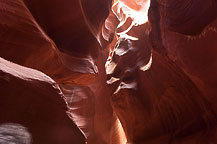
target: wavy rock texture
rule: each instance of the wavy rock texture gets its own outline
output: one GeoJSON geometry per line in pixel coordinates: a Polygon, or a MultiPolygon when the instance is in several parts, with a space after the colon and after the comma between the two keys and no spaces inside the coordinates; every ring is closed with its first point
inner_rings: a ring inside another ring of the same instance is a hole
{"type": "Polygon", "coordinates": [[[27,128],[23,127],[22,125],[11,123],[6,123],[8,124],[4,124],[0,126],[0,142],[3,143],[15,143],[19,144],[21,143],[25,144],[29,144],[31,143],[31,139],[32,139],[31,135],[28,131],[27,128]]]}
{"type": "Polygon", "coordinates": [[[164,144],[169,143],[179,144],[206,143],[216,143],[216,125],[217,127],[216,103],[217,99],[215,98],[217,85],[215,84],[216,54],[215,49],[216,45],[215,36],[216,32],[215,27],[215,22],[211,23],[211,26],[207,26],[215,18],[214,7],[215,1],[202,2],[202,8],[198,13],[199,2],[193,1],[184,2],[178,1],[156,1],[152,0],[149,12],[149,17],[150,23],[140,26],[135,26],[126,34],[138,38],[138,41],[129,37],[119,37],[117,45],[111,52],[112,57],[108,60],[108,64],[106,68],[108,76],[108,84],[112,92],[112,105],[122,124],[129,143],[160,143],[164,144]],[[189,18],[189,22],[186,24],[184,18],[189,18]],[[191,36],[196,33],[201,35],[191,36]],[[205,14],[209,15],[203,19],[203,18],[205,14]],[[191,35],[182,35],[184,34],[193,34],[191,35]]]}
{"type": "MultiPolygon", "coordinates": [[[[16,64],[9,62],[1,58],[0,61],[0,89],[1,93],[0,110],[0,124],[4,125],[8,123],[13,123],[22,125],[28,128],[28,130],[32,136],[33,144],[49,144],[47,143],[60,144],[64,143],[67,144],[72,143],[85,144],[85,138],[83,134],[80,130],[74,123],[68,114],[67,115],[68,108],[65,101],[64,102],[64,97],[60,89],[56,83],[49,77],[42,73],[38,71],[20,66],[16,64]]],[[[17,131],[19,135],[25,134],[17,131]]]]}
{"type": "Polygon", "coordinates": [[[216,19],[217,5],[217,1],[215,0],[210,0],[206,1],[200,0],[191,0],[187,1],[175,0],[157,0],[158,4],[161,10],[159,14],[163,17],[162,21],[167,28],[173,31],[178,32],[182,34],[190,34],[188,35],[196,34],[200,34],[205,27],[216,19]]]}
{"type": "Polygon", "coordinates": [[[3,76],[0,76],[0,88],[6,95],[1,95],[5,100],[0,102],[0,115],[8,119],[1,123],[5,130],[5,125],[12,128],[8,123],[16,126],[23,125],[19,127],[20,131],[27,129],[24,133],[29,133],[33,138],[33,143],[45,144],[56,143],[84,143],[83,135],[65,112],[68,111],[76,124],[86,135],[88,144],[121,144],[125,143],[148,144],[213,144],[217,143],[216,135],[217,119],[216,93],[217,89],[216,78],[217,70],[216,36],[217,27],[216,16],[217,4],[216,0],[205,1],[201,0],[150,0],[130,0],[69,0],[63,1],[59,0],[0,0],[0,54],[2,65],[1,69],[3,76]],[[37,76],[48,77],[33,69],[39,70],[55,80],[36,81],[37,76]],[[8,62],[8,61],[13,62],[29,68],[26,68],[8,62]],[[24,113],[26,107],[32,111],[24,113]],[[48,119],[55,122],[48,124],[48,119]],[[16,111],[8,108],[16,107],[16,111]],[[54,103],[48,103],[48,99],[54,103]],[[7,71],[9,66],[11,71],[7,71]],[[37,75],[32,75],[35,71],[37,75]]]}
{"type": "Polygon", "coordinates": [[[78,57],[72,56],[67,53],[63,53],[58,50],[56,46],[50,38],[46,35],[32,16],[30,12],[21,0],[11,1],[1,0],[1,7],[2,11],[0,16],[1,18],[0,26],[1,32],[1,43],[0,56],[13,62],[42,71],[53,78],[57,82],[69,80],[79,84],[86,84],[87,82],[91,83],[94,79],[97,71],[93,62],[92,58],[87,55],[86,57],[78,57]],[[86,81],[87,78],[90,81],[86,81]],[[84,81],[81,80],[84,79],[84,81]]]}
{"type": "MultiPolygon", "coordinates": [[[[85,19],[82,11],[89,13],[94,8],[82,10],[82,7],[86,8],[87,4],[85,0],[81,2],[85,3],[80,6],[79,1],[69,1],[64,3],[58,0],[54,1],[50,5],[50,1],[24,1],[20,0],[12,1],[0,0],[1,8],[0,19],[1,43],[0,56],[6,59],[21,65],[39,70],[50,76],[52,78],[58,83],[65,96],[70,108],[70,111],[76,124],[87,134],[89,143],[109,143],[112,134],[111,129],[117,118],[114,115],[111,108],[109,95],[105,96],[106,90],[104,60],[102,54],[99,50],[99,45],[96,38],[90,31],[86,22],[85,22],[88,18],[92,20],[88,14],[85,19]],[[58,18],[63,17],[63,19],[58,18]]],[[[105,18],[108,12],[103,12],[104,9],[98,9],[104,13],[101,18],[97,17],[101,24],[105,18]]],[[[104,4],[100,6],[100,8],[104,5],[109,10],[109,5],[101,3],[104,4]]],[[[100,29],[100,26],[92,24],[96,29],[100,29]]]]}

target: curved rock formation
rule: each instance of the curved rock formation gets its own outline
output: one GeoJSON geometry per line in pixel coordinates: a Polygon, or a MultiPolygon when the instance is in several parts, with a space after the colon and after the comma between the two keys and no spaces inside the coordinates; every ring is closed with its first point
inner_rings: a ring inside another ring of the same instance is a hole
{"type": "MultiPolygon", "coordinates": [[[[186,8],[185,3],[170,1],[156,1],[152,0],[149,13],[150,24],[148,23],[139,27],[134,27],[127,33],[128,37],[120,35],[118,42],[112,53],[107,65],[108,83],[113,93],[112,98],[112,105],[122,124],[126,134],[129,143],[163,143],[183,143],[187,144],[194,143],[216,143],[216,131],[217,121],[216,112],[215,84],[215,69],[216,65],[215,44],[215,30],[214,26],[208,26],[202,34],[198,36],[186,36],[182,34],[190,34],[200,33],[204,27],[210,23],[210,21],[203,21],[196,23],[197,17],[193,18],[189,18],[190,24],[186,26],[182,23],[179,25],[184,29],[178,29],[178,25],[168,25],[167,21],[172,23],[173,21],[179,23],[178,19],[183,20],[184,15],[191,17],[191,13],[196,13],[197,9],[190,8],[190,12],[172,7],[174,5],[180,7],[186,8]],[[192,30],[193,24],[197,26],[192,30]],[[209,50],[204,48],[209,46],[209,50]],[[167,7],[166,4],[172,4],[167,7]]],[[[209,3],[204,1],[204,11],[207,11],[209,3]]],[[[195,3],[188,1],[190,6],[195,3]]]]}
{"type": "MultiPolygon", "coordinates": [[[[29,85],[29,78],[23,79],[14,74],[19,73],[24,77],[30,76],[36,70],[31,70],[26,74],[26,68],[14,69],[10,76],[14,78],[16,83],[11,82],[5,84],[9,76],[0,76],[0,88],[10,99],[17,100],[18,104],[10,103],[14,102],[6,99],[0,105],[9,111],[7,116],[4,110],[0,110],[0,114],[9,120],[2,123],[10,122],[20,124],[28,129],[33,138],[33,143],[46,144],[55,143],[63,143],[79,141],[84,143],[84,136],[67,115],[66,110],[70,113],[76,124],[87,135],[87,144],[121,144],[126,143],[147,144],[202,144],[206,143],[211,144],[217,143],[217,115],[216,96],[217,86],[216,82],[217,66],[216,40],[217,24],[216,20],[217,0],[187,0],[183,1],[177,0],[73,0],[64,1],[58,0],[0,0],[0,57],[26,67],[32,68],[40,71],[51,77],[56,82],[48,83],[36,83],[34,78],[29,85]],[[36,92],[32,95],[34,110],[26,115],[22,113],[29,105],[26,97],[32,91],[36,92]],[[31,116],[42,111],[48,113],[52,116],[39,115],[43,120],[36,119],[31,116]],[[8,109],[13,105],[17,107],[18,113],[21,113],[18,117],[14,117],[16,113],[8,109]],[[4,91],[7,89],[18,90],[23,98],[19,99],[12,91],[4,91]],[[51,98],[53,103],[47,103],[51,95],[56,95],[57,100],[51,98]],[[42,127],[45,133],[40,133],[36,127],[42,127]],[[52,105],[56,101],[60,102],[60,107],[52,105]],[[34,99],[37,93],[44,98],[34,99]],[[51,105],[48,109],[41,110],[47,105],[51,105]],[[44,92],[48,91],[55,92],[50,95],[44,92]],[[48,119],[55,123],[47,124],[48,119]],[[69,108],[67,110],[66,101],[69,108]],[[75,135],[80,135],[75,137],[71,133],[75,135]],[[66,98],[64,101],[63,94],[66,98]]],[[[1,59],[2,63],[6,63],[16,68],[18,66],[1,59]]],[[[5,70],[8,66],[3,65],[0,69],[5,70]]]]}
{"type": "Polygon", "coordinates": [[[0,126],[0,142],[3,143],[12,143],[21,144],[21,143],[25,144],[29,144],[31,143],[31,139],[32,139],[31,135],[26,128],[21,125],[12,123],[6,123],[8,124],[4,124],[0,126]]]}
{"type": "MultiPolygon", "coordinates": [[[[109,100],[110,99],[109,94],[106,98],[102,94],[106,88],[105,79],[103,83],[102,78],[106,78],[105,73],[105,69],[103,65],[104,61],[97,41],[89,29],[85,19],[89,18],[88,14],[85,18],[81,9],[87,5],[84,0],[82,7],[80,5],[79,1],[70,1],[63,3],[60,1],[54,1],[52,6],[49,1],[25,1],[27,7],[22,0],[17,0],[15,1],[0,1],[2,6],[1,9],[5,9],[5,12],[0,15],[1,20],[0,24],[1,38],[1,43],[0,56],[6,59],[21,65],[39,70],[50,76],[52,78],[59,84],[68,102],[75,121],[86,133],[90,137],[94,137],[91,143],[106,143],[110,141],[111,133],[108,129],[111,128],[115,120],[109,100]],[[66,11],[62,11],[61,15],[68,15],[68,17],[64,17],[64,19],[56,19],[59,11],[63,9],[66,11]],[[85,101],[80,97],[84,97],[90,103],[88,108],[81,104],[85,101]],[[77,93],[76,89],[81,90],[81,93],[77,93]],[[76,100],[80,104],[78,105],[74,104],[76,100]],[[100,85],[100,89],[93,88],[100,85]],[[74,6],[74,13],[71,6],[74,6]],[[47,15],[41,14],[47,12],[47,15]],[[107,128],[104,127],[107,122],[107,128]],[[78,15],[76,17],[75,10],[78,15]],[[54,41],[54,42],[49,38],[51,37],[54,41]],[[95,94],[91,94],[93,90],[95,94]],[[104,98],[104,102],[100,101],[104,98]],[[100,134],[105,136],[97,136],[100,134]],[[46,12],[48,8],[50,11],[46,12]],[[84,122],[81,124],[82,119],[84,122]],[[88,94],[86,98],[84,96],[88,94]]],[[[106,17],[106,15],[101,15],[104,16],[98,20],[103,21],[106,17]]],[[[87,13],[95,9],[87,9],[86,12],[87,13]]],[[[102,13],[105,9],[101,9],[102,13]]],[[[95,28],[100,29],[96,25],[95,28]]]]}
{"type": "MultiPolygon", "coordinates": [[[[72,143],[85,144],[85,138],[83,134],[77,126],[76,126],[67,112],[68,108],[65,101],[64,102],[64,97],[58,85],[50,78],[44,74],[38,71],[20,66],[16,64],[12,63],[0,58],[0,89],[1,93],[0,110],[0,126],[9,123],[14,123],[22,125],[28,128],[28,130],[32,136],[32,143],[35,144],[61,144],[63,143],[68,144],[72,143]]],[[[20,134],[25,134],[23,133],[17,133],[20,134]]]]}
{"type": "Polygon", "coordinates": [[[91,83],[95,78],[97,71],[96,67],[91,57],[88,56],[84,57],[79,57],[73,56],[68,53],[63,53],[59,51],[54,43],[44,32],[32,16],[30,12],[27,8],[22,0],[8,1],[2,0],[1,2],[2,8],[1,6],[2,12],[0,16],[1,20],[0,24],[1,34],[1,43],[0,56],[6,59],[21,65],[39,70],[45,73],[51,77],[57,82],[66,81],[71,81],[75,83],[82,84],[87,84],[91,83]]]}

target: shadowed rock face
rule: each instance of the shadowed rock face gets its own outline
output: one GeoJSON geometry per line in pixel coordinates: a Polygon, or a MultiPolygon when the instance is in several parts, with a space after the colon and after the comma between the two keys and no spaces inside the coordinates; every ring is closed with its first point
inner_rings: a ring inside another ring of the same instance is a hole
{"type": "MultiPolygon", "coordinates": [[[[48,75],[57,82],[67,99],[66,100],[69,104],[71,114],[76,123],[86,134],[93,144],[100,143],[109,143],[113,122],[115,122],[116,118],[113,114],[110,102],[110,95],[105,96],[106,90],[104,60],[103,54],[99,49],[99,44],[89,29],[82,12],[82,7],[86,7],[85,0],[81,8],[79,1],[68,1],[64,3],[61,1],[54,1],[52,5],[50,5],[50,1],[26,1],[26,6],[22,0],[17,0],[15,1],[0,1],[0,3],[5,7],[0,7],[0,9],[5,9],[6,12],[0,14],[0,31],[1,43],[0,56],[6,59],[21,65],[39,70],[48,75]]],[[[102,23],[109,11],[109,7],[106,3],[107,10],[98,21],[102,23]]],[[[102,26],[92,24],[99,32],[102,26]]],[[[92,9],[87,9],[85,13],[89,13],[96,8],[92,9]]],[[[101,9],[103,13],[105,9],[101,9]]],[[[86,19],[90,18],[86,15],[86,19]]],[[[101,4],[100,8],[103,8],[101,4]]]]}
{"type": "MultiPolygon", "coordinates": [[[[197,143],[216,143],[216,128],[217,124],[216,109],[216,105],[212,102],[216,100],[215,95],[216,88],[215,81],[215,70],[216,66],[215,55],[215,32],[213,27],[209,27],[199,36],[186,36],[180,33],[185,33],[194,34],[195,29],[199,33],[209,22],[205,24],[202,22],[195,24],[194,17],[189,20],[196,25],[201,25],[191,31],[188,28],[192,26],[187,27],[180,24],[184,29],[179,33],[171,32],[172,28],[165,23],[168,18],[179,19],[183,11],[180,11],[180,16],[178,10],[174,9],[177,14],[172,13],[172,7],[168,7],[162,8],[161,2],[151,1],[151,6],[149,11],[149,15],[151,30],[148,23],[139,27],[134,27],[127,34],[137,38],[140,40],[133,40],[129,38],[119,38],[118,42],[112,53],[112,58],[107,66],[108,82],[112,92],[112,102],[113,108],[120,120],[123,126],[129,143],[163,143],[182,143],[186,144],[197,143]],[[171,13],[164,14],[171,9],[171,13]]],[[[183,6],[181,2],[171,2],[171,5],[183,6]]],[[[191,17],[191,13],[188,13],[185,15],[191,17]]],[[[193,14],[196,10],[191,9],[193,14]]],[[[173,30],[177,32],[178,28],[173,30]]],[[[178,23],[178,20],[173,21],[178,23]]]]}
{"type": "Polygon", "coordinates": [[[2,12],[0,16],[1,20],[0,24],[1,36],[0,34],[1,42],[0,56],[6,59],[21,65],[39,70],[45,73],[54,79],[57,83],[64,81],[72,82],[86,85],[92,83],[94,80],[98,71],[96,67],[92,58],[88,55],[84,55],[83,57],[70,55],[70,53],[66,53],[60,52],[54,43],[44,32],[38,24],[33,17],[30,12],[24,4],[22,0],[10,1],[1,0],[0,2],[2,6],[0,9],[6,12],[2,12]]]}
{"type": "Polygon", "coordinates": [[[67,114],[68,108],[64,100],[63,94],[57,84],[50,78],[44,74],[38,71],[20,66],[9,62],[1,58],[0,61],[0,89],[1,93],[0,110],[0,125],[4,125],[6,123],[15,123],[20,124],[27,127],[32,136],[33,144],[47,144],[51,143],[56,144],[60,144],[64,143],[68,144],[72,143],[85,144],[85,138],[83,134],[73,122],[69,115],[67,114]]]}
{"type": "Polygon", "coordinates": [[[110,6],[117,0],[68,0],[64,1],[58,0],[49,1],[45,0],[0,0],[0,57],[5,58],[0,60],[2,64],[0,75],[0,89],[3,93],[0,103],[0,124],[14,123],[23,125],[32,136],[34,144],[51,144],[84,143],[84,136],[71,120],[66,111],[71,114],[76,124],[87,135],[87,144],[120,144],[125,143],[125,135],[128,143],[145,144],[202,144],[206,143],[211,144],[217,143],[216,135],[217,119],[216,93],[217,89],[216,78],[217,71],[216,54],[216,32],[217,25],[216,18],[217,8],[216,0],[205,1],[201,0],[151,0],[148,16],[149,21],[143,24],[139,22],[146,22],[148,5],[147,0],[118,0],[126,7],[119,10],[118,5],[110,6]],[[43,80],[48,77],[38,72],[34,76],[35,70],[30,70],[10,63],[5,60],[8,60],[23,66],[39,70],[55,80],[43,80]],[[130,15],[128,11],[134,11],[142,16],[143,20],[136,19],[135,15],[130,15]],[[120,130],[123,126],[125,134],[120,130]],[[12,71],[8,72],[8,66],[12,71]]]}
{"type": "Polygon", "coordinates": [[[64,2],[60,0],[55,0],[51,3],[47,0],[24,0],[32,14],[43,29],[50,37],[55,43],[60,50],[72,54],[70,55],[83,56],[92,55],[95,59],[98,54],[99,45],[95,37],[101,30],[103,24],[109,13],[112,1],[113,0],[96,0],[92,1],[86,0],[68,0],[64,2]]]}
{"type": "Polygon", "coordinates": [[[215,0],[209,0],[205,1],[201,0],[188,0],[184,1],[178,0],[179,1],[173,0],[157,0],[159,8],[160,8],[160,14],[163,18],[162,21],[167,28],[173,31],[178,32],[182,34],[186,34],[191,35],[198,34],[202,32],[204,28],[216,19],[217,7],[217,1],[215,0]]]}
{"type": "Polygon", "coordinates": [[[32,0],[30,1],[28,0],[23,1],[27,4],[27,6],[39,24],[55,43],[60,50],[69,53],[73,55],[79,55],[83,56],[90,55],[90,54],[92,50],[92,54],[96,55],[98,53],[97,48],[97,42],[93,35],[92,35],[90,29],[89,31],[88,26],[85,22],[85,21],[79,1],[80,0],[68,0],[64,2],[60,0],[56,0],[52,1],[52,3],[48,0],[32,0]]]}

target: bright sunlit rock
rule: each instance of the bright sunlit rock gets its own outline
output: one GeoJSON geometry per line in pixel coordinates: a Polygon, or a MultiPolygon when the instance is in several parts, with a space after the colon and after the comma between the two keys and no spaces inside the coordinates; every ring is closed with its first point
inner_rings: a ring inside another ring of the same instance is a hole
{"type": "Polygon", "coordinates": [[[150,6],[150,0],[136,0],[132,1],[126,0],[117,0],[113,5],[113,11],[119,19],[121,22],[119,26],[123,25],[124,22],[125,24],[126,19],[130,17],[133,21],[133,24],[136,25],[141,25],[147,22],[148,20],[148,10],[150,6]]]}

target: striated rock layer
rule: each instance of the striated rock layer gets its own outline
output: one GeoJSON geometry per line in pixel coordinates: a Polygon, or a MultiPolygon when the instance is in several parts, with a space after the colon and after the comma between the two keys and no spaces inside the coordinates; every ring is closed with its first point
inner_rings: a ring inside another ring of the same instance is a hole
{"type": "MultiPolygon", "coordinates": [[[[34,143],[45,144],[58,143],[62,144],[73,143],[84,143],[85,139],[80,129],[86,134],[88,144],[121,144],[125,143],[148,144],[205,144],[217,144],[217,113],[216,96],[217,86],[216,82],[217,66],[216,38],[217,26],[216,16],[217,4],[216,0],[205,1],[201,0],[130,0],[69,0],[65,1],[57,0],[0,0],[0,58],[0,88],[1,92],[0,111],[0,128],[7,129],[7,133],[13,133],[13,128],[17,126],[23,133],[24,140],[32,136],[34,143]],[[71,115],[75,123],[73,123],[69,115],[71,115]]],[[[0,131],[0,141],[7,140],[16,141],[12,138],[3,140],[0,131]]]]}
{"type": "MultiPolygon", "coordinates": [[[[61,1],[55,0],[51,5],[50,1],[38,1],[6,0],[1,0],[0,25],[0,35],[1,41],[0,56],[8,60],[26,67],[33,68],[42,71],[56,81],[66,97],[70,110],[69,110],[75,122],[85,133],[88,139],[89,143],[109,143],[112,132],[112,128],[117,118],[114,115],[110,103],[110,97],[103,94],[106,90],[104,60],[105,59],[101,50],[99,50],[100,46],[95,37],[94,33],[89,30],[89,27],[86,22],[92,15],[88,15],[85,17],[83,13],[89,13],[96,8],[88,9],[89,1],[82,1],[82,6],[80,1],[69,1],[64,3],[61,1]],[[59,18],[63,16],[63,20],[59,18]]],[[[99,20],[97,25],[90,23],[98,32],[106,17],[109,10],[108,2],[100,6],[100,8],[104,5],[108,10],[104,12],[104,9],[97,9],[102,12],[101,18],[97,17],[93,18],[99,20]]]]}
{"type": "MultiPolygon", "coordinates": [[[[133,26],[131,30],[119,36],[117,45],[110,52],[112,56],[108,59],[108,63],[106,69],[108,77],[107,82],[112,92],[112,105],[122,124],[127,138],[128,143],[151,143],[160,143],[164,144],[171,143],[177,144],[208,143],[217,143],[216,134],[217,121],[216,100],[216,88],[215,71],[216,67],[215,36],[216,32],[215,27],[215,22],[209,24],[215,17],[215,1],[204,2],[203,8],[198,14],[199,2],[189,1],[184,2],[178,1],[158,1],[152,0],[149,11],[149,22],[140,26],[133,26]],[[203,14],[210,15],[203,19],[203,14]],[[185,34],[196,34],[201,35],[182,35],[185,34]],[[189,18],[187,22],[182,18],[189,18]],[[198,16],[192,17],[196,12],[198,16]]],[[[125,15],[124,11],[120,14],[125,15]]]]}
{"type": "MultiPolygon", "coordinates": [[[[32,143],[35,144],[49,144],[47,143],[60,144],[64,143],[67,144],[73,143],[84,144],[85,142],[85,138],[83,134],[80,130],[75,124],[67,112],[68,108],[64,100],[64,97],[59,87],[51,78],[40,72],[32,69],[26,68],[16,64],[12,63],[0,58],[0,89],[1,93],[0,98],[1,98],[0,105],[0,125],[4,125],[8,123],[20,124],[26,127],[32,136],[32,143]]],[[[21,135],[26,134],[21,131],[17,131],[17,135],[21,135]]]]}

